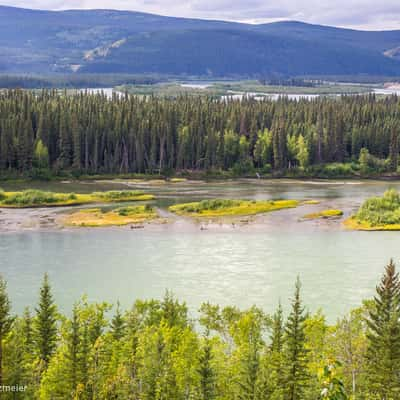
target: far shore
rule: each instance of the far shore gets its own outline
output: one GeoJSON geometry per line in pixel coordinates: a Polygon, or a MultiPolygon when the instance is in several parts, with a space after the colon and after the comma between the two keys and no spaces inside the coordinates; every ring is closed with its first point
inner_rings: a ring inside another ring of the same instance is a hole
{"type": "Polygon", "coordinates": [[[306,174],[298,172],[275,172],[267,174],[263,174],[258,172],[236,175],[229,171],[214,171],[210,172],[192,170],[194,171],[180,171],[173,175],[157,174],[125,173],[127,174],[89,174],[75,175],[69,174],[42,176],[16,175],[7,175],[0,172],[0,188],[2,183],[48,182],[71,181],[96,181],[125,180],[152,181],[156,180],[174,183],[178,183],[184,181],[206,181],[210,182],[217,181],[222,181],[238,179],[247,179],[252,180],[256,179],[265,180],[269,180],[286,179],[296,181],[308,181],[312,180],[327,181],[344,180],[355,181],[400,181],[400,173],[391,173],[351,174],[326,176],[319,174],[306,174]]]}

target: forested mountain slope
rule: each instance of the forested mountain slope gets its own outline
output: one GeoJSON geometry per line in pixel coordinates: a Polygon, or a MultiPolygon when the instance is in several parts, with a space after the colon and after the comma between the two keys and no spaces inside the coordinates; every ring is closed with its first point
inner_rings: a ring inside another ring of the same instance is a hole
{"type": "Polygon", "coordinates": [[[53,11],[31,10],[0,6],[0,72],[104,72],[153,73],[181,75],[233,76],[328,75],[341,75],[362,74],[400,76],[400,61],[396,56],[400,43],[400,31],[368,32],[289,22],[256,25],[167,17],[135,12],[107,10],[89,10],[53,11]]]}

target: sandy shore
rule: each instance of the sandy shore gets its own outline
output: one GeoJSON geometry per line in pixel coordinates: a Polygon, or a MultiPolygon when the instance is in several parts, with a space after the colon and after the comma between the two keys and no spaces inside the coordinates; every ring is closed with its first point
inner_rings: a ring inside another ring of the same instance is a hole
{"type": "Polygon", "coordinates": [[[54,229],[60,229],[57,219],[60,213],[70,209],[70,207],[61,207],[59,208],[35,208],[13,209],[2,208],[0,211],[0,232],[27,230],[54,229]]]}

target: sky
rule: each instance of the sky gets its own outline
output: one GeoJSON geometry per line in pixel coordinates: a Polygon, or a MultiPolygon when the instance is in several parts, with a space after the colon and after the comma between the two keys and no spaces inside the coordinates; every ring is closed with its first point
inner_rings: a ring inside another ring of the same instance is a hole
{"type": "Polygon", "coordinates": [[[400,29],[400,0],[283,0],[186,0],[50,0],[0,0],[1,5],[51,10],[74,9],[87,9],[100,8],[139,11],[171,16],[226,20],[253,23],[262,23],[283,20],[296,20],[312,23],[368,30],[379,30],[400,29]]]}

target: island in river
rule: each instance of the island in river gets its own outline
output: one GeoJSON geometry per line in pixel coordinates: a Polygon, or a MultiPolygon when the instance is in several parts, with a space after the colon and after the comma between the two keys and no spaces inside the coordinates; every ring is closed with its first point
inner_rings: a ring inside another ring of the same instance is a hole
{"type": "Polygon", "coordinates": [[[35,302],[40,279],[34,279],[47,271],[52,279],[55,295],[62,309],[69,310],[74,301],[84,293],[92,300],[120,301],[123,306],[129,307],[135,298],[161,298],[168,287],[195,312],[202,301],[245,307],[256,304],[271,312],[277,306],[271,299],[287,299],[292,291],[293,276],[300,275],[304,287],[305,303],[312,310],[315,304],[323,307],[330,321],[359,305],[361,300],[370,296],[377,276],[390,257],[399,259],[399,233],[350,231],[343,226],[343,221],[356,213],[367,198],[381,196],[389,188],[400,189],[400,181],[385,181],[251,180],[208,181],[150,182],[141,180],[38,182],[3,182],[1,186],[7,193],[30,189],[66,193],[86,194],[105,191],[138,190],[154,196],[154,200],[142,202],[129,202],[46,208],[0,209],[0,270],[8,282],[15,311],[21,311],[24,306],[35,302]],[[177,215],[169,211],[169,207],[176,204],[199,202],[210,199],[223,199],[256,201],[297,200],[314,200],[300,206],[257,215],[195,218],[177,215]],[[100,208],[104,214],[119,208],[141,206],[149,204],[160,217],[137,225],[142,229],[130,229],[131,225],[98,228],[61,226],[58,219],[85,209],[100,208]],[[325,210],[342,210],[343,218],[303,219],[304,215],[321,212],[325,210]]]}
{"type": "Polygon", "coordinates": [[[304,198],[295,193],[291,196],[281,189],[285,187],[292,189],[298,187],[321,188],[342,187],[347,192],[349,188],[360,187],[396,187],[396,181],[388,183],[377,181],[334,181],[312,180],[307,181],[285,180],[258,180],[244,179],[206,182],[177,179],[169,181],[158,179],[147,180],[141,179],[113,179],[115,180],[65,181],[41,182],[4,182],[5,190],[0,190],[0,231],[37,230],[50,230],[77,227],[134,227],[147,225],[151,229],[159,229],[158,225],[167,223],[172,228],[178,226],[184,229],[200,229],[220,229],[233,224],[236,228],[244,227],[256,230],[263,226],[268,226],[271,218],[278,218],[267,215],[274,211],[288,218],[292,215],[292,223],[309,221],[321,225],[328,225],[332,228],[342,230],[342,216],[346,217],[344,226],[359,229],[361,225],[355,223],[355,216],[361,214],[351,203],[343,204],[341,200],[337,202],[328,201],[317,192],[305,192],[304,198]],[[291,211],[299,206],[301,210],[291,211]],[[273,188],[280,188],[276,193],[273,188]]]}

